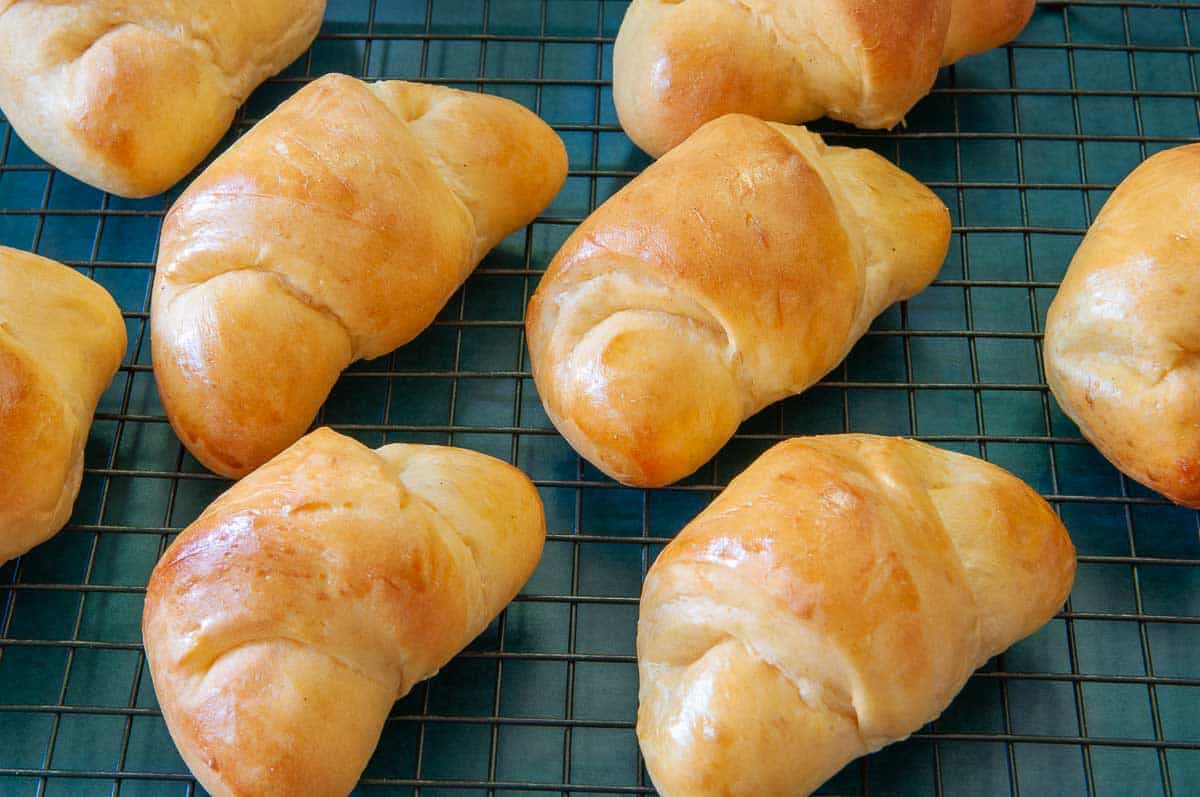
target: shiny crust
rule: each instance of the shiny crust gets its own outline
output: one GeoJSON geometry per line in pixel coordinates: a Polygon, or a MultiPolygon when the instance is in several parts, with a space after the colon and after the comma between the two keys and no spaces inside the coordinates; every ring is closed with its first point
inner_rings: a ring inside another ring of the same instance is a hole
{"type": "Polygon", "coordinates": [[[143,638],[156,692],[171,735],[193,774],[214,797],[273,795],[341,796],[349,794],[373,750],[393,702],[436,671],[484,629],[533,573],[545,539],[542,505],[533,484],[515,468],[485,455],[450,447],[394,445],[375,450],[323,428],[307,436],[217,499],[169,548],[151,575],[143,618],[143,638]]]}
{"type": "Polygon", "coordinates": [[[983,461],[898,438],[840,435],[789,440],[774,447],[748,468],[660,554],[648,574],[642,594],[638,632],[640,699],[637,731],[648,769],[662,797],[792,797],[813,791],[849,761],[909,735],[944,709],[976,667],[1047,622],[1069,594],[1075,571],[1074,548],[1051,507],[1019,479],[983,461]]]}
{"type": "Polygon", "coordinates": [[[58,168],[91,185],[123,196],[142,197],[160,193],[181,179],[207,155],[227,130],[237,109],[254,88],[297,58],[315,38],[325,10],[325,0],[159,0],[9,0],[0,2],[0,106],[22,139],[37,153],[58,168]]]}
{"type": "Polygon", "coordinates": [[[797,123],[828,115],[867,128],[892,128],[933,85],[939,65],[1005,43],[1022,29],[1032,13],[1034,0],[752,0],[632,0],[614,47],[614,101],[622,126],[637,145],[656,158],[682,141],[702,124],[727,113],[743,113],[768,120],[797,123]]]}
{"type": "Polygon", "coordinates": [[[1045,365],[1047,381],[1061,407],[1102,454],[1126,474],[1180,504],[1200,509],[1200,270],[1200,145],[1188,145],[1155,154],[1123,180],[1103,207],[1074,256],[1061,287],[1048,312],[1045,335],[1045,365]]]}
{"type": "Polygon", "coordinates": [[[80,486],[85,445],[96,403],[116,372],[127,347],[124,319],[111,296],[100,286],[63,264],[22,251],[0,246],[0,563],[19,555],[54,535],[69,519],[80,486]]]}
{"type": "Polygon", "coordinates": [[[770,124],[732,114],[710,123],[612,197],[576,230],[556,255],[529,306],[527,332],[533,375],[549,417],[578,452],[610,476],[633,486],[659,486],[682,478],[703,464],[727,441],[741,421],[771,403],[807,388],[841,360],[876,315],[895,300],[913,295],[933,279],[946,253],[949,235],[948,211],[929,190],[873,152],[828,146],[803,128],[770,124]]]}
{"type": "Polygon", "coordinates": [[[518,104],[501,98],[400,81],[370,85],[343,75],[327,75],[306,87],[271,114],[200,175],[172,208],[164,222],[152,305],[153,357],[160,394],[174,429],[191,452],[210,469],[228,476],[242,476],[288,446],[305,432],[342,370],[356,359],[382,356],[421,333],[490,248],[546,208],[566,178],[566,154],[560,139],[546,124],[518,104]]]}

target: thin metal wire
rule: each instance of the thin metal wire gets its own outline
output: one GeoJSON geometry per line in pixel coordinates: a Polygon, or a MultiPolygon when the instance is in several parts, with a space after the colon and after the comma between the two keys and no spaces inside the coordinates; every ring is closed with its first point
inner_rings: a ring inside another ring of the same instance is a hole
{"type": "MultiPolygon", "coordinates": [[[[904,371],[896,381],[859,379],[845,363],[816,386],[838,396],[843,429],[855,429],[852,407],[857,398],[881,390],[903,396],[910,435],[934,443],[973,446],[986,458],[1005,446],[1033,446],[1046,451],[1050,501],[1060,510],[1110,508],[1123,514],[1128,554],[1082,554],[1081,565],[1127,570],[1132,586],[1132,611],[1083,611],[1069,603],[1058,616],[1068,645],[1064,671],[1008,672],[1006,659],[972,679],[998,691],[1001,720],[1000,732],[960,733],[929,727],[913,737],[930,745],[934,792],[940,795],[949,783],[944,744],[1002,744],[1010,794],[1032,790],[1021,781],[1020,748],[1035,744],[1078,749],[1087,791],[1097,790],[1096,749],[1153,750],[1164,795],[1176,794],[1167,752],[1200,750],[1200,741],[1170,736],[1162,714],[1163,688],[1200,690],[1200,673],[1163,675],[1156,671],[1151,628],[1192,628],[1200,617],[1149,610],[1143,591],[1146,568],[1199,569],[1200,558],[1148,555],[1139,550],[1134,511],[1169,506],[1121,479],[1111,494],[1073,494],[1062,487],[1063,454],[1087,445],[1080,436],[1056,432],[1041,365],[1041,298],[1058,285],[1036,272],[1034,242],[1040,235],[1080,239],[1085,229],[1031,223],[1031,192],[1082,193],[1085,221],[1093,219],[1092,193],[1112,191],[1114,184],[1089,175],[1088,144],[1134,144],[1143,156],[1158,146],[1191,142],[1194,137],[1148,132],[1143,117],[1143,99],[1200,101],[1188,12],[1200,11],[1200,3],[1129,0],[1080,0],[1051,4],[1061,17],[1064,41],[1019,41],[1005,49],[1009,87],[961,86],[954,67],[931,101],[949,103],[953,124],[951,130],[858,131],[827,123],[815,125],[834,143],[887,146],[901,166],[910,145],[943,141],[953,147],[953,179],[927,181],[933,188],[954,194],[956,248],[964,274],[934,281],[936,289],[962,292],[963,328],[921,329],[908,302],[899,307],[899,329],[872,329],[866,337],[883,346],[898,338],[904,371]],[[1092,734],[1085,689],[1106,686],[1145,689],[1151,717],[1152,738],[1112,738],[1092,734]],[[1144,674],[1089,672],[1080,654],[1080,635],[1097,621],[1136,627],[1144,674]],[[1058,684],[1072,691],[1076,729],[1066,734],[1019,733],[1020,709],[1011,696],[1015,684],[1058,684]],[[1011,434],[989,431],[985,392],[1030,393],[1041,407],[1041,434],[1011,434]],[[939,434],[923,428],[918,398],[934,391],[962,391],[975,415],[974,433],[939,434]],[[1006,341],[1034,348],[1038,381],[983,381],[981,346],[1006,341]],[[922,379],[914,366],[913,344],[956,341],[968,350],[969,381],[922,379]],[[1029,329],[979,329],[979,289],[1024,290],[1028,301],[1029,329]],[[977,279],[971,254],[989,246],[993,235],[1019,235],[1025,259],[1024,278],[977,279]],[[1045,182],[1025,172],[1028,145],[1047,142],[1075,145],[1079,182],[1045,182]],[[986,142],[1011,144],[1016,154],[1013,181],[966,179],[963,146],[986,142]],[[1067,63],[1068,88],[1018,88],[1017,63],[1023,53],[1062,53],[1067,63]],[[1081,88],[1076,60],[1093,53],[1126,54],[1131,88],[1081,88]],[[1130,11],[1140,9],[1176,9],[1184,32],[1183,44],[1144,43],[1132,36],[1130,11]],[[1133,103],[1135,132],[1092,134],[1085,131],[1081,102],[1099,98],[1133,103]],[[1034,132],[1024,129],[1021,102],[1031,98],[1059,98],[1070,103],[1074,123],[1070,132],[1034,132]],[[1019,201],[1019,225],[973,224],[967,197],[977,191],[1012,191],[1019,201]],[[1188,58],[1190,90],[1140,85],[1137,58],[1162,54],[1188,58]],[[1071,32],[1074,9],[1112,9],[1121,16],[1123,42],[1081,42],[1071,32]],[[965,131],[963,103],[994,97],[1011,108],[1013,130],[965,131]]],[[[147,350],[149,291],[139,307],[123,312],[131,331],[131,355],[118,376],[119,408],[100,411],[96,420],[113,426],[111,449],[84,473],[100,490],[95,522],[74,523],[65,531],[88,542],[82,583],[39,583],[29,580],[19,559],[0,588],[0,664],[8,650],[27,648],[64,652],[65,666],[53,700],[0,705],[0,719],[20,714],[51,718],[39,767],[10,766],[0,751],[0,777],[32,778],[40,795],[58,780],[90,779],[111,782],[114,796],[128,783],[152,780],[196,785],[184,773],[146,771],[130,764],[133,723],[160,718],[157,709],[137,705],[142,690],[143,650],[137,642],[80,638],[88,614],[106,598],[144,594],[143,586],[93,583],[100,547],[109,540],[156,536],[159,554],[187,518],[175,518],[181,488],[223,485],[223,480],[193,467],[180,448],[169,465],[127,461],[136,436],[167,422],[163,414],[132,405],[136,382],[151,376],[147,350]],[[137,665],[124,706],[67,699],[79,651],[133,651],[137,665]],[[112,771],[68,768],[56,764],[64,717],[119,717],[120,748],[112,771]],[[65,639],[13,637],[19,601],[37,593],[73,596],[74,617],[65,639]],[[160,525],[126,526],[108,517],[115,485],[133,479],[169,483],[160,525]]],[[[593,730],[632,733],[633,720],[578,717],[576,702],[583,696],[579,664],[634,668],[632,653],[601,653],[581,648],[582,613],[593,607],[633,608],[633,596],[589,594],[582,579],[589,545],[638,546],[643,578],[656,548],[671,539],[655,532],[653,494],[641,492],[639,525],[630,535],[593,528],[583,514],[587,497],[619,487],[591,476],[577,457],[571,478],[535,478],[544,491],[568,491],[575,501],[568,528],[551,529],[549,544],[569,547],[570,582],[555,593],[522,593],[515,605],[563,607],[568,624],[564,650],[512,650],[511,611],[500,617],[495,645],[462,653],[461,659],[494,664],[489,709],[474,717],[436,712],[428,682],[387,720],[416,730],[412,777],[367,777],[363,784],[411,791],[453,788],[574,794],[651,794],[641,757],[624,785],[578,782],[582,734],[593,730]],[[561,715],[550,718],[508,715],[502,691],[514,662],[558,663],[565,668],[561,715]],[[563,734],[558,783],[504,778],[506,728],[547,728],[563,734]],[[435,777],[429,768],[430,728],[461,725],[487,727],[486,774],[478,778],[435,777]]],[[[574,35],[547,34],[551,3],[540,0],[536,35],[495,31],[498,4],[483,0],[478,31],[435,30],[435,3],[426,0],[424,19],[412,30],[382,30],[383,3],[371,0],[362,32],[323,31],[318,45],[361,47],[361,73],[383,78],[388,43],[420,44],[418,77],[435,83],[475,86],[480,91],[532,90],[534,109],[543,113],[547,91],[591,91],[591,120],[552,123],[560,133],[589,136],[589,157],[578,157],[568,177],[587,181],[588,210],[601,200],[600,181],[625,181],[637,173],[601,162],[603,137],[620,131],[604,114],[605,66],[613,45],[604,2],[578,5],[595,9],[595,29],[574,35]],[[497,46],[524,43],[536,47],[536,74],[520,77],[488,74],[497,46]],[[547,73],[547,48],[575,45],[595,52],[595,72],[567,77],[547,73]],[[478,44],[478,62],[459,77],[433,73],[433,51],[456,44],[478,44]]],[[[524,352],[523,313],[507,320],[469,318],[470,283],[436,325],[453,335],[453,361],[448,369],[406,370],[395,356],[380,369],[349,372],[346,385],[381,379],[387,384],[380,422],[333,422],[334,429],[377,436],[382,443],[396,435],[431,433],[451,442],[464,436],[497,436],[515,463],[530,455],[530,443],[557,433],[523,414],[529,371],[524,352]],[[397,423],[392,408],[397,380],[446,380],[450,386],[445,424],[397,423]],[[512,425],[476,424],[460,419],[467,379],[512,382],[512,425]],[[515,366],[483,371],[464,368],[464,332],[511,329],[519,340],[515,366]]],[[[167,210],[111,203],[106,195],[97,208],[59,207],[52,202],[56,173],[45,165],[9,163],[13,135],[6,125],[0,152],[0,179],[49,172],[37,206],[0,208],[0,221],[32,222],[35,249],[48,222],[79,220],[96,224],[88,259],[67,261],[80,269],[151,273],[154,263],[106,258],[102,245],[108,225],[138,219],[157,224],[167,210]]],[[[579,223],[577,212],[548,211],[525,231],[520,267],[485,267],[488,277],[516,278],[524,300],[544,267],[537,235],[579,223]]],[[[734,443],[760,447],[788,436],[787,406],[779,404],[771,424],[738,431],[734,443]]],[[[715,460],[704,478],[663,491],[711,496],[724,486],[723,470],[715,460]]],[[[880,790],[866,759],[855,767],[860,795],[880,790]]],[[[310,50],[302,73],[271,79],[271,85],[293,86],[313,76],[314,56],[310,50]]],[[[233,126],[243,132],[258,119],[241,111],[233,126]]]]}
{"type": "MultiPolygon", "coordinates": [[[[426,0],[424,23],[424,33],[427,37],[422,40],[421,47],[420,65],[418,75],[422,80],[426,80],[428,76],[429,53],[431,40],[430,35],[433,22],[433,0],[426,0]]],[[[424,770],[427,723],[423,720],[418,720],[418,733],[414,774],[417,779],[421,778],[424,770]]],[[[430,686],[427,682],[420,685],[421,692],[422,714],[428,714],[430,701],[430,686]]],[[[419,782],[413,789],[413,797],[420,797],[421,793],[419,782]]],[[[449,415],[452,421],[453,415],[452,409],[449,415]]],[[[457,384],[457,377],[453,378],[457,384]]],[[[459,318],[463,317],[460,311],[459,318]]]]}
{"type": "MultiPolygon", "coordinates": [[[[1139,134],[1144,131],[1141,97],[1136,93],[1139,86],[1136,58],[1131,48],[1126,56],[1131,82],[1134,92],[1132,96],[1136,128],[1139,134]]],[[[1152,683],[1147,688],[1155,739],[1163,739],[1162,724],[1156,689],[1152,683]]],[[[1154,672],[1145,622],[1138,622],[1138,629],[1142,660],[1147,672],[1154,672]]],[[[1130,554],[1136,558],[1137,552],[1131,507],[1127,504],[1122,508],[1130,554]]],[[[1158,753],[1159,767],[1165,794],[1173,794],[1169,767],[1165,750],[1160,749],[1158,753]]],[[[1135,565],[1130,568],[1134,591],[1134,603],[1136,614],[1142,614],[1143,600],[1138,569],[1135,565]]],[[[1123,34],[1126,46],[1132,43],[1129,8],[1122,8],[1121,13],[1123,34]]],[[[1129,482],[1122,473],[1119,477],[1122,495],[1129,496],[1129,482]]],[[[1139,144],[1139,155],[1143,160],[1147,155],[1145,142],[1139,144]]]]}
{"type": "MultiPolygon", "coordinates": [[[[1072,685],[1072,695],[1075,711],[1077,727],[1082,735],[1088,736],[1085,703],[1081,681],[1075,680],[1072,685]]],[[[1079,659],[1076,629],[1072,620],[1065,622],[1068,641],[1068,653],[1071,674],[1079,674],[1079,659]]],[[[1089,794],[1095,794],[1095,780],[1090,746],[1082,746],[1080,752],[1082,759],[1086,787],[1089,794]]],[[[1058,469],[1055,446],[1051,445],[1048,449],[1052,490],[1058,492],[1058,469]]],[[[1084,144],[1081,139],[1076,145],[1080,180],[1085,181],[1088,176],[1084,144]]],[[[1053,432],[1049,395],[1042,394],[1043,427],[1048,434],[1053,432]]],[[[1083,131],[1082,114],[1078,95],[1072,97],[1072,106],[1074,129],[1077,134],[1083,131]]],[[[1075,52],[1067,51],[1068,76],[1072,89],[1078,86],[1075,52]]],[[[1071,43],[1070,15],[1065,7],[1062,14],[1065,41],[1071,43]]],[[[1089,192],[1085,190],[1083,196],[1086,223],[1091,224],[1092,216],[1089,192]]],[[[1044,380],[1044,370],[1039,362],[1039,374],[1044,380]]],[[[1062,505],[1055,505],[1056,510],[1061,517],[1062,505]]],[[[1069,597],[1065,609],[1073,608],[1069,597]]]]}
{"type": "MultiPolygon", "coordinates": [[[[1015,142],[1017,184],[1025,184],[1024,157],[1020,135],[1022,131],[1019,94],[1015,92],[1010,95],[1010,105],[1015,133],[1018,137],[1015,142]]],[[[1020,785],[1015,745],[1009,740],[1005,745],[1007,767],[1012,797],[1020,797],[1020,785]]],[[[1001,699],[1003,729],[1006,735],[1012,735],[1012,713],[1007,682],[1002,679],[998,683],[1001,699]]],[[[1018,188],[1022,224],[1029,227],[1029,213],[1027,188],[1018,188]]],[[[1014,57],[1014,48],[1005,49],[1009,80],[1012,85],[1017,85],[1016,61],[1014,57]]],[[[1031,282],[1033,278],[1030,238],[1029,233],[1024,233],[1022,237],[1026,258],[1026,276],[1031,282]]],[[[1036,329],[1037,324],[1035,292],[1031,289],[1027,291],[1030,310],[1030,330],[1036,329]]],[[[985,413],[983,408],[982,393],[977,393],[978,429],[981,434],[985,431],[985,413]]],[[[1040,371],[1041,356],[1038,340],[1033,340],[1039,366],[1039,378],[1045,380],[1040,371]]],[[[1005,652],[997,657],[999,669],[1005,669],[1005,652]]],[[[987,456],[986,442],[980,442],[981,454],[987,456]]],[[[977,345],[977,339],[972,339],[970,345],[977,345]]],[[[973,319],[968,327],[974,328],[973,319]]]]}

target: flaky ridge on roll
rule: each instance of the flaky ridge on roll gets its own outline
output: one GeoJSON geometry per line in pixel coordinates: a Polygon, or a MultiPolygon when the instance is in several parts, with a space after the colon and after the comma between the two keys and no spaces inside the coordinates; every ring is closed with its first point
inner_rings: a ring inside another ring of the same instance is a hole
{"type": "Polygon", "coordinates": [[[934,278],[946,253],[950,230],[948,210],[932,192],[886,160],[870,151],[828,146],[804,128],[765,123],[747,116],[731,115],[711,122],[604,203],[566,240],[541,281],[528,309],[527,332],[533,375],[549,418],[580,454],[612,477],[631,486],[660,486],[686,476],[712,457],[746,418],[775,401],[807,389],[841,360],[875,317],[894,301],[914,295],[934,278]]]}
{"type": "Polygon", "coordinates": [[[214,797],[277,795],[340,797],[350,793],[376,745],[393,702],[435,672],[485,628],[533,573],[545,539],[544,513],[536,489],[520,471],[496,459],[467,450],[439,446],[391,445],[375,450],[323,428],[310,434],[218,498],[166,551],[150,578],[143,617],[143,636],[154,687],[171,736],[192,773],[214,797]]]}
{"type": "Polygon", "coordinates": [[[1032,14],[1035,0],[632,0],[614,45],[613,95],[620,122],[633,141],[652,156],[661,156],[706,122],[728,113],[744,113],[768,120],[799,124],[825,115],[867,128],[892,128],[932,88],[939,67],[1007,42],[1022,30],[1032,14]]]}
{"type": "Polygon", "coordinates": [[[169,2],[130,2],[126,0],[30,0],[0,0],[0,107],[24,142],[54,166],[89,184],[122,196],[146,197],[168,189],[202,161],[228,129],[236,111],[254,88],[298,58],[315,38],[325,11],[325,0],[173,0],[169,2]]]}
{"type": "Polygon", "coordinates": [[[791,439],[770,449],[737,478],[663,550],[648,573],[641,598],[637,643],[640,683],[637,731],[648,771],[662,797],[795,797],[812,792],[854,758],[906,737],[942,712],[976,667],[1047,622],[1069,594],[1075,571],[1074,547],[1052,508],[1017,477],[980,460],[903,439],[858,434],[791,439]]]}
{"type": "Polygon", "coordinates": [[[327,75],[308,85],[261,122],[203,172],[169,211],[161,237],[151,316],[155,373],[164,406],[178,437],[205,466],[227,476],[245,475],[303,435],[343,369],[355,360],[385,355],[423,331],[490,248],[548,206],[566,178],[565,146],[551,128],[519,104],[497,97],[396,80],[370,84],[342,75],[327,75]]]}
{"type": "Polygon", "coordinates": [[[1047,315],[1044,343],[1046,379],[1056,400],[1089,441],[1120,470],[1177,503],[1200,509],[1200,145],[1194,144],[1163,151],[1146,160],[1120,183],[1092,224],[1073,259],[1047,315]]]}
{"type": "Polygon", "coordinates": [[[80,489],[86,443],[97,403],[118,369],[126,349],[126,329],[120,310],[105,288],[61,263],[20,250],[0,246],[0,564],[23,553],[54,535],[68,522],[80,489]]]}

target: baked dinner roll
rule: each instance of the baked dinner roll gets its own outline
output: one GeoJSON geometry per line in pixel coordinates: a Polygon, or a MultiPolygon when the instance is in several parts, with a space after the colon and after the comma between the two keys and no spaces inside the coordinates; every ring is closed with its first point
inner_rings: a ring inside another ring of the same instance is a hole
{"type": "Polygon", "coordinates": [[[975,668],[1046,623],[1068,596],[1075,573],[1074,547],[1052,508],[1013,475],[982,461],[907,440],[860,434],[791,439],[774,447],[749,467],[661,553],[647,575],[641,599],[637,644],[640,684],[637,732],[648,770],[661,797],[797,797],[811,792],[855,758],[907,737],[945,709],[975,668]]]}
{"type": "Polygon", "coordinates": [[[119,367],[126,348],[126,328],[120,312],[112,297],[99,285],[65,265],[27,252],[0,246],[0,564],[23,553],[54,535],[68,522],[80,488],[85,448],[96,404],[119,367]]]}
{"type": "Polygon", "coordinates": [[[37,154],[61,170],[93,186],[122,196],[143,197],[164,191],[186,175],[212,150],[231,124],[235,112],[255,87],[299,57],[316,37],[325,9],[325,0],[175,0],[166,3],[141,0],[0,0],[0,106],[17,133],[37,154]]]}
{"type": "Polygon", "coordinates": [[[566,178],[566,149],[551,128],[519,104],[497,97],[399,81],[368,84],[343,75],[328,75],[310,84],[255,127],[200,175],[170,210],[162,231],[152,307],[153,358],[160,395],[175,432],[201,463],[226,476],[243,476],[303,436],[342,370],[355,360],[385,355],[423,331],[490,248],[534,218],[554,197],[566,178]]]}
{"type": "Polygon", "coordinates": [[[613,61],[613,97],[622,126],[637,145],[656,158],[680,142],[707,121],[734,111],[770,120],[797,123],[827,115],[866,128],[892,128],[933,86],[939,67],[1007,42],[1023,29],[1033,12],[1033,0],[696,0],[632,0],[615,42],[613,61]]]}
{"type": "Polygon", "coordinates": [[[731,115],[710,123],[608,200],[577,229],[554,258],[528,309],[527,328],[533,374],[548,416],[578,452],[614,479],[635,486],[660,486],[686,476],[713,456],[746,418],[775,401],[806,389],[843,359],[874,318],[895,300],[911,297],[935,278],[947,250],[950,228],[948,211],[932,192],[886,160],[870,151],[828,146],[807,130],[731,115]]]}
{"type": "Polygon", "coordinates": [[[323,428],[307,436],[217,499],[167,550],[150,578],[143,617],[143,636],[154,687],[171,736],[193,774],[213,797],[340,796],[350,793],[376,745],[393,701],[433,674],[485,628],[533,573],[546,537],[542,506],[534,486],[516,468],[476,452],[440,446],[390,445],[373,451],[353,440],[323,428]]]}
{"type": "Polygon", "coordinates": [[[1161,152],[1148,159],[1121,182],[1096,218],[1075,255],[1048,313],[1044,341],[1046,379],[1061,407],[1102,454],[1127,475],[1185,506],[1200,508],[1200,145],[1194,144],[1161,152]]]}

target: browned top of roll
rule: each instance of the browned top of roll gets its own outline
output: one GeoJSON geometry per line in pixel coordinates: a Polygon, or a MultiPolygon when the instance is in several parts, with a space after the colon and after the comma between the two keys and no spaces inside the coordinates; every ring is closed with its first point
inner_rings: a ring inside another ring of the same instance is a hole
{"type": "Polygon", "coordinates": [[[295,60],[314,41],[325,10],[326,0],[29,0],[0,1],[0,103],[9,122],[30,147],[58,168],[87,183],[124,196],[145,197],[168,189],[202,161],[228,129],[234,114],[254,88],[295,60]]]}
{"type": "Polygon", "coordinates": [[[1024,27],[1034,8],[1033,0],[705,0],[634,0],[627,11],[614,49],[614,101],[623,127],[638,146],[658,157],[708,121],[728,113],[744,113],[768,120],[797,123],[828,115],[867,128],[893,127],[932,86],[939,66],[1008,41],[1024,27]]]}
{"type": "Polygon", "coordinates": [[[375,747],[392,702],[443,665],[486,627],[534,571],[544,540],[544,516],[535,487],[514,467],[476,452],[441,446],[393,445],[374,450],[324,428],[310,434],[218,498],[167,550],[149,581],[143,620],[143,635],[156,693],[172,737],[192,772],[215,797],[299,794],[336,797],[349,793],[375,747]]]}
{"type": "Polygon", "coordinates": [[[841,360],[876,315],[895,300],[913,295],[935,277],[949,239],[949,212],[933,193],[876,153],[827,145],[803,128],[771,124],[743,115],[729,115],[709,123],[604,203],[569,238],[553,260],[530,303],[527,326],[533,374],[549,416],[577,450],[615,479],[641,486],[658,486],[688,475],[714,454],[742,420],[772,402],[807,388],[841,360]]]}
{"type": "Polygon", "coordinates": [[[302,89],[249,132],[199,176],[168,213],[162,233],[151,315],[155,372],[165,408],[180,439],[207,466],[225,475],[244,475],[303,435],[342,370],[355,359],[379,357],[425,330],[490,247],[537,215],[553,198],[566,176],[566,150],[552,129],[524,107],[503,98],[399,81],[370,84],[342,75],[327,75],[302,89]]]}
{"type": "Polygon", "coordinates": [[[986,462],[906,440],[865,435],[797,438],[775,446],[751,465],[655,559],[643,589],[638,634],[640,689],[638,733],[649,771],[663,797],[716,797],[729,794],[780,797],[810,793],[851,760],[909,735],[943,710],[976,667],[1047,622],[1069,594],[1075,570],[1074,548],[1053,509],[1022,481],[986,462]]]}

